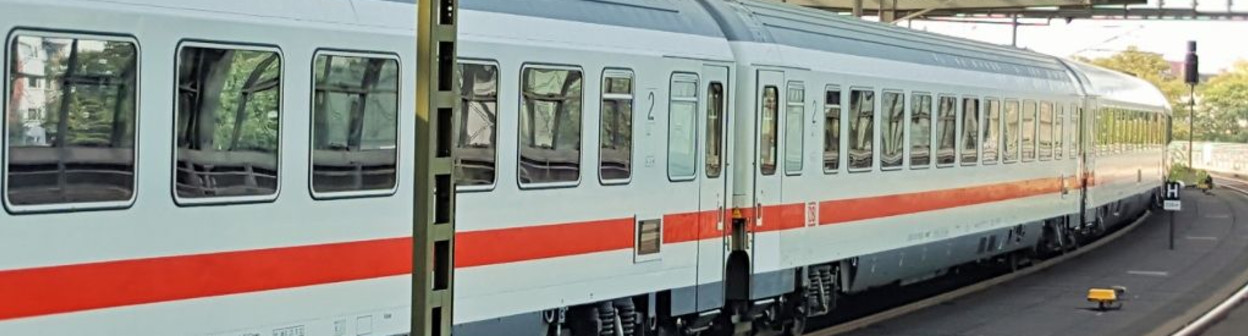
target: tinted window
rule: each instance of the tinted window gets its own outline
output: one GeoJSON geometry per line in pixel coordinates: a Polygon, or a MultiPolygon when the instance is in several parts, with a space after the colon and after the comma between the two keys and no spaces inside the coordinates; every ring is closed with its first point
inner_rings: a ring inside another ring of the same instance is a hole
{"type": "Polygon", "coordinates": [[[799,83],[791,83],[788,87],[786,106],[785,129],[785,170],[786,174],[795,175],[801,173],[803,166],[803,148],[805,112],[804,91],[804,87],[799,83]]]}
{"type": "Polygon", "coordinates": [[[461,63],[460,68],[461,109],[458,120],[459,125],[456,143],[455,167],[458,186],[491,185],[495,183],[497,168],[497,126],[499,73],[497,66],[491,64],[461,63]]]}
{"type": "Polygon", "coordinates": [[[984,136],[982,143],[982,150],[983,154],[982,161],[985,164],[995,164],[998,160],[999,147],[1001,142],[1000,130],[1001,126],[1001,107],[999,101],[995,100],[987,100],[984,136]]]}
{"type": "Polygon", "coordinates": [[[912,96],[912,105],[910,121],[911,162],[911,167],[928,167],[931,163],[931,154],[932,150],[931,137],[931,124],[932,96],[921,94],[912,96]]]}
{"type": "Polygon", "coordinates": [[[199,47],[185,47],[180,52],[178,68],[178,92],[176,150],[176,188],[178,197],[185,198],[261,195],[275,194],[278,186],[278,139],[281,104],[281,60],[277,52],[199,47]]]}
{"type": "MultiPolygon", "coordinates": [[[[316,192],[337,192],[393,189],[396,185],[399,84],[400,78],[397,60],[392,59],[325,54],[317,56],[315,64],[315,89],[312,140],[312,189],[316,192]]],[[[490,137],[487,133],[480,137],[490,137]]]]}
{"type": "Polygon", "coordinates": [[[632,123],[634,95],[633,73],[625,71],[605,71],[603,80],[600,131],[600,176],[603,181],[620,180],[628,179],[631,175],[632,123]]]}
{"type": "Polygon", "coordinates": [[[1054,158],[1059,160],[1063,158],[1064,152],[1064,148],[1063,141],[1066,136],[1065,132],[1067,128],[1065,124],[1066,119],[1064,107],[1058,104],[1055,108],[1056,119],[1054,125],[1053,148],[1054,154],[1054,158]]]}
{"type": "Polygon", "coordinates": [[[962,147],[961,158],[963,165],[972,165],[976,164],[978,160],[979,142],[979,124],[980,120],[979,99],[963,99],[962,147]]]}
{"type": "Polygon", "coordinates": [[[1003,146],[1004,162],[1016,162],[1019,158],[1020,117],[1019,104],[1017,101],[1006,101],[1005,106],[1003,139],[1006,144],[1003,146]]]}
{"type": "Polygon", "coordinates": [[[842,111],[841,100],[841,90],[831,89],[825,92],[824,121],[824,139],[823,162],[825,172],[835,172],[839,170],[840,156],[840,147],[841,115],[842,111]]]}
{"type": "Polygon", "coordinates": [[[906,120],[904,115],[905,105],[905,99],[901,93],[893,92],[884,92],[882,103],[881,129],[882,133],[881,144],[881,168],[901,167],[903,163],[905,140],[904,128],[906,120]]]}
{"type": "Polygon", "coordinates": [[[1038,149],[1040,160],[1050,160],[1052,157],[1053,134],[1054,128],[1053,124],[1054,120],[1054,112],[1051,104],[1046,102],[1040,105],[1038,128],[1038,149]]]}
{"type": "Polygon", "coordinates": [[[854,90],[851,93],[851,106],[848,118],[850,123],[849,136],[849,168],[854,169],[867,169],[872,167],[873,161],[874,111],[874,91],[854,90]]]}
{"type": "Polygon", "coordinates": [[[685,74],[678,74],[673,76],[670,95],[668,134],[668,168],[669,178],[676,179],[686,179],[694,176],[696,169],[696,115],[698,100],[698,86],[697,77],[685,74]]]}
{"type": "Polygon", "coordinates": [[[572,182],[579,180],[580,173],[582,128],[583,76],[581,70],[529,67],[522,70],[522,83],[519,132],[519,179],[521,184],[572,182]]]}
{"type": "Polygon", "coordinates": [[[1036,131],[1037,107],[1035,102],[1030,101],[1026,101],[1023,106],[1021,135],[1022,147],[1022,161],[1033,161],[1036,157],[1036,131]]]}
{"type": "Polygon", "coordinates": [[[760,172],[764,175],[774,175],[776,168],[777,135],[778,131],[777,127],[778,89],[774,86],[766,86],[763,90],[761,100],[760,151],[760,172]]]}
{"type": "Polygon", "coordinates": [[[9,204],[28,205],[128,201],[135,193],[135,133],[137,76],[136,45],[129,42],[20,35],[11,39],[9,53],[9,105],[6,111],[8,157],[6,194],[9,204]],[[39,78],[44,85],[31,87],[32,78],[39,78]]]}
{"type": "Polygon", "coordinates": [[[716,82],[712,82],[708,88],[708,98],[706,127],[707,129],[706,142],[706,171],[707,177],[714,178],[720,176],[722,170],[723,154],[723,134],[725,126],[724,119],[725,97],[722,83],[716,82]]]}
{"type": "Polygon", "coordinates": [[[937,135],[937,166],[943,166],[952,165],[956,159],[956,139],[957,135],[956,130],[957,117],[956,112],[956,99],[952,97],[940,97],[939,113],[935,131],[937,135]]]}

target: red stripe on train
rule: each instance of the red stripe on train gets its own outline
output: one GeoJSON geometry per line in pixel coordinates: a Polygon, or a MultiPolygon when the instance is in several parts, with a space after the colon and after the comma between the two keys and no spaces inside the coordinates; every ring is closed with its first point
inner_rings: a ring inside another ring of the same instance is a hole
{"type": "Polygon", "coordinates": [[[180,300],[271,290],[411,274],[411,237],[378,240],[180,256],[128,260],[5,271],[0,271],[0,320],[180,300]]]}

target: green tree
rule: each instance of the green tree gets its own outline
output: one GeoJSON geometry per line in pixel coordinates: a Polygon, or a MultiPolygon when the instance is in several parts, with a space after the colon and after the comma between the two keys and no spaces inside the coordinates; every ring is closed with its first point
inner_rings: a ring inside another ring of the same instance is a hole
{"type": "Polygon", "coordinates": [[[1219,74],[1200,86],[1199,95],[1200,96],[1196,122],[1196,137],[1206,141],[1235,142],[1241,143],[1248,142],[1248,94],[1248,61],[1238,61],[1231,68],[1219,74]]]}

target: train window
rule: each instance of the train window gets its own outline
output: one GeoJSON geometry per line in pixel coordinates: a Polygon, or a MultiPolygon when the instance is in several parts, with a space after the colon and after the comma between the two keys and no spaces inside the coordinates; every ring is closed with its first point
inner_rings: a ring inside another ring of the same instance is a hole
{"type": "Polygon", "coordinates": [[[984,135],[982,142],[982,149],[983,153],[982,162],[985,164],[994,164],[998,162],[999,146],[1001,142],[1000,130],[1001,126],[1001,110],[1000,101],[993,99],[986,100],[986,117],[984,135]]]}
{"type": "Polygon", "coordinates": [[[1070,130],[1068,133],[1070,137],[1068,142],[1070,147],[1070,156],[1077,159],[1080,154],[1080,141],[1084,128],[1081,122],[1082,109],[1077,107],[1074,105],[1070,105],[1071,117],[1070,130]]]}
{"type": "Polygon", "coordinates": [[[803,168],[803,149],[805,112],[804,89],[803,83],[789,82],[787,90],[785,120],[785,171],[786,175],[800,175],[803,168]]]}
{"type": "Polygon", "coordinates": [[[851,90],[851,106],[848,117],[849,125],[849,169],[854,170],[869,170],[873,165],[874,117],[875,108],[874,99],[875,91],[861,90],[851,90]]]}
{"type": "Polygon", "coordinates": [[[929,167],[931,163],[932,141],[931,123],[932,99],[931,95],[921,94],[916,94],[912,96],[912,104],[910,120],[910,126],[911,168],[925,168],[929,167]]]}
{"type": "Polygon", "coordinates": [[[1032,101],[1024,101],[1021,125],[1021,155],[1023,161],[1033,161],[1036,157],[1037,107],[1036,102],[1032,101]]]}
{"type": "MultiPolygon", "coordinates": [[[[650,219],[637,221],[635,247],[635,252],[637,257],[657,254],[661,251],[662,239],[662,219],[650,219]]],[[[638,261],[651,260],[648,258],[638,258],[638,261]]]]}
{"type": "Polygon", "coordinates": [[[696,114],[698,102],[698,78],[691,74],[673,74],[670,90],[668,134],[668,175],[670,180],[689,180],[696,176],[696,145],[697,123],[696,114]]]}
{"type": "Polygon", "coordinates": [[[726,126],[725,121],[725,94],[722,83],[718,82],[712,82],[708,87],[708,96],[706,128],[707,130],[706,147],[706,173],[708,178],[716,178],[720,176],[722,171],[724,138],[723,133],[726,126]]]}
{"type": "Polygon", "coordinates": [[[1095,149],[1097,154],[1102,156],[1108,153],[1108,130],[1111,121],[1108,108],[1102,108],[1098,111],[1094,111],[1095,115],[1094,117],[1096,134],[1095,135],[1096,146],[1095,149]]]}
{"type": "Polygon", "coordinates": [[[1037,138],[1038,146],[1037,152],[1040,160],[1045,161],[1051,160],[1053,155],[1052,147],[1053,143],[1053,128],[1054,114],[1052,104],[1047,102],[1042,102],[1040,106],[1037,138]]]}
{"type": "Polygon", "coordinates": [[[882,169],[897,169],[902,167],[904,154],[905,128],[905,99],[903,94],[899,92],[884,91],[881,109],[883,113],[881,117],[881,155],[880,160],[882,169]]]}
{"type": "Polygon", "coordinates": [[[1054,158],[1057,160],[1063,159],[1064,153],[1064,146],[1063,141],[1066,136],[1064,132],[1067,128],[1065,123],[1066,119],[1064,107],[1060,105],[1056,105],[1056,119],[1054,124],[1053,149],[1054,158]]]}
{"type": "Polygon", "coordinates": [[[136,122],[138,75],[138,49],[134,41],[97,37],[74,37],[63,35],[19,32],[9,41],[9,99],[5,117],[7,124],[7,203],[18,211],[75,203],[74,208],[97,208],[127,206],[135,197],[136,122]],[[42,89],[27,91],[32,77],[49,82],[42,89]]]}
{"type": "Polygon", "coordinates": [[[936,162],[938,167],[950,167],[956,162],[956,125],[957,121],[956,98],[941,96],[939,102],[938,117],[935,130],[937,137],[937,151],[936,162]]]}
{"type": "Polygon", "coordinates": [[[616,70],[605,70],[603,76],[600,122],[599,149],[599,164],[600,181],[604,183],[618,183],[626,181],[631,177],[632,140],[633,128],[634,88],[633,75],[632,71],[616,70]]]}
{"type": "Polygon", "coordinates": [[[973,165],[977,164],[979,151],[980,136],[979,131],[980,117],[979,100],[972,98],[964,98],[962,102],[963,103],[962,144],[961,161],[963,165],[973,165]]]}
{"type": "Polygon", "coordinates": [[[176,196],[180,201],[219,197],[259,197],[275,195],[279,185],[279,144],[282,68],[280,55],[272,50],[203,46],[185,46],[180,49],[177,71],[178,91],[176,122],[176,196]]]}
{"type": "MultiPolygon", "coordinates": [[[[392,58],[345,53],[322,52],[317,54],[314,65],[314,86],[311,155],[312,160],[311,189],[315,196],[325,193],[372,193],[393,191],[397,185],[397,145],[400,72],[398,60],[392,58]]],[[[473,88],[482,92],[486,93],[486,88],[473,88]]],[[[480,119],[475,125],[483,127],[480,119]]],[[[487,141],[477,137],[478,142],[487,141]]],[[[481,134],[485,138],[491,135],[481,134]]]]}
{"type": "Polygon", "coordinates": [[[527,66],[522,69],[519,138],[519,163],[518,176],[521,186],[560,184],[564,185],[576,183],[580,177],[582,123],[583,75],[580,70],[566,67],[527,66]]]}
{"type": "Polygon", "coordinates": [[[1019,158],[1019,150],[1021,129],[1020,128],[1020,109],[1019,102],[1015,100],[1007,100],[1005,104],[1004,115],[1004,124],[1003,139],[1005,144],[1003,147],[1003,162],[1008,163],[1018,162],[1019,158]]]}
{"type": "Polygon", "coordinates": [[[497,141],[498,133],[497,124],[499,81],[499,73],[497,65],[470,61],[459,62],[460,78],[461,111],[459,115],[455,162],[457,189],[469,189],[492,186],[496,182],[497,166],[497,141]]]}
{"type": "Polygon", "coordinates": [[[763,175],[774,175],[776,168],[777,135],[778,131],[777,120],[778,89],[774,86],[764,86],[761,99],[761,118],[759,154],[760,158],[760,173],[763,175]]]}
{"type": "Polygon", "coordinates": [[[839,88],[829,87],[825,93],[824,118],[824,140],[823,161],[824,171],[830,173],[836,173],[839,169],[840,158],[841,126],[842,111],[841,100],[841,92],[839,88]]]}

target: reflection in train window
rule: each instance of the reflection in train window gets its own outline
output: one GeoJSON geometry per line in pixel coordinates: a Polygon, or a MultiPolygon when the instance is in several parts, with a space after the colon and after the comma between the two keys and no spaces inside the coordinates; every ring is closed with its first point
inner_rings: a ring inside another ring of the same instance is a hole
{"type": "Polygon", "coordinates": [[[1036,157],[1036,129],[1037,109],[1035,101],[1025,101],[1023,105],[1023,111],[1021,125],[1021,135],[1022,143],[1021,145],[1022,161],[1033,161],[1036,157]]]}
{"type": "Polygon", "coordinates": [[[962,142],[961,161],[963,165],[975,165],[978,161],[978,156],[980,139],[979,129],[980,117],[979,100],[971,98],[964,98],[962,102],[963,104],[962,142]]]}
{"type": "Polygon", "coordinates": [[[723,133],[726,126],[724,123],[725,119],[725,96],[722,83],[718,82],[711,82],[708,88],[708,96],[706,128],[707,129],[706,142],[706,173],[708,178],[716,178],[720,176],[722,171],[723,155],[723,133]]]}
{"type": "Polygon", "coordinates": [[[520,110],[519,141],[519,180],[521,184],[530,184],[574,182],[579,180],[581,155],[583,77],[581,71],[567,68],[537,67],[525,67],[522,72],[522,93],[520,110]]]}
{"type": "Polygon", "coordinates": [[[762,110],[760,114],[761,118],[760,137],[760,173],[763,175],[774,175],[776,168],[776,155],[777,143],[776,134],[778,133],[777,120],[778,89],[774,86],[764,86],[761,99],[761,104],[762,110]]]}
{"type": "Polygon", "coordinates": [[[932,134],[931,129],[932,96],[924,94],[916,94],[912,96],[912,105],[910,121],[911,164],[911,168],[928,168],[931,164],[932,143],[931,138],[932,134]]]}
{"type": "Polygon", "coordinates": [[[1052,148],[1053,142],[1052,138],[1054,129],[1053,124],[1054,118],[1052,104],[1044,101],[1040,106],[1039,114],[1038,131],[1037,142],[1038,140],[1038,151],[1040,160],[1045,161],[1052,159],[1052,148]]]}
{"type": "Polygon", "coordinates": [[[1055,106],[1056,111],[1055,112],[1056,118],[1054,122],[1054,128],[1053,145],[1054,157],[1057,161],[1063,159],[1064,153],[1064,146],[1063,141],[1066,135],[1064,133],[1066,129],[1065,120],[1066,120],[1064,106],[1059,104],[1055,106]]]}
{"type": "Polygon", "coordinates": [[[905,99],[902,93],[886,91],[883,95],[881,109],[882,113],[881,118],[881,169],[900,168],[903,163],[905,141],[904,126],[905,99]]]}
{"type": "Polygon", "coordinates": [[[851,105],[848,118],[849,123],[849,169],[854,170],[869,170],[873,165],[874,115],[875,111],[874,96],[874,91],[860,90],[852,90],[851,95],[851,105]]]}
{"type": "Polygon", "coordinates": [[[1007,100],[1005,104],[1004,121],[1004,129],[1002,137],[1005,144],[1003,148],[1004,163],[1013,163],[1018,161],[1019,157],[1020,116],[1019,106],[1019,102],[1014,100],[1007,100]]]}
{"type": "Polygon", "coordinates": [[[499,81],[499,69],[495,64],[471,62],[461,62],[459,66],[460,74],[460,82],[461,110],[458,117],[458,131],[455,142],[456,146],[455,165],[457,187],[488,186],[495,184],[497,172],[497,148],[498,130],[497,125],[499,81]]]}
{"type": "Polygon", "coordinates": [[[840,165],[841,119],[842,110],[841,101],[841,92],[838,88],[830,87],[825,91],[824,114],[824,138],[823,161],[824,171],[828,173],[836,173],[839,169],[840,165]]]}
{"type": "Polygon", "coordinates": [[[952,97],[944,97],[940,97],[939,112],[935,131],[937,135],[937,167],[949,167],[956,161],[956,125],[957,121],[956,104],[956,99],[952,97]]]}
{"type": "Polygon", "coordinates": [[[994,164],[998,162],[999,147],[1001,142],[1000,130],[1001,126],[1001,106],[999,101],[994,99],[987,100],[984,136],[982,140],[982,150],[983,154],[982,161],[985,164],[994,164]]]}
{"type": "Polygon", "coordinates": [[[603,79],[600,131],[600,179],[605,182],[628,180],[631,175],[631,166],[633,99],[633,75],[632,71],[612,70],[606,70],[603,79]]]}
{"type": "Polygon", "coordinates": [[[277,192],[279,180],[278,172],[279,129],[281,106],[281,59],[278,53],[271,51],[188,46],[181,49],[178,61],[178,92],[176,124],[176,195],[180,198],[195,198],[272,195],[277,192]]]}
{"type": "Polygon", "coordinates": [[[74,203],[123,202],[131,200],[135,191],[135,128],[137,99],[137,47],[133,42],[84,38],[68,38],[30,35],[18,35],[9,41],[9,107],[5,116],[8,142],[7,197],[9,204],[18,206],[74,203]],[[40,88],[29,86],[32,78],[46,79],[46,84],[40,88]]]}
{"type": "Polygon", "coordinates": [[[800,175],[803,168],[803,148],[805,112],[804,91],[804,86],[800,83],[790,83],[787,89],[785,126],[785,171],[787,175],[800,175]]]}
{"type": "Polygon", "coordinates": [[[696,114],[698,102],[698,79],[695,75],[687,74],[675,74],[672,78],[670,93],[668,133],[668,170],[669,178],[673,180],[685,180],[692,179],[696,172],[696,161],[697,123],[696,114]]]}
{"type": "Polygon", "coordinates": [[[400,76],[398,63],[395,59],[355,56],[345,54],[319,54],[314,64],[315,84],[312,142],[312,190],[317,193],[380,190],[393,190],[396,186],[398,113],[400,76]]]}
{"type": "Polygon", "coordinates": [[[1068,142],[1071,147],[1070,150],[1070,156],[1077,159],[1080,154],[1080,141],[1084,128],[1081,122],[1082,109],[1077,107],[1074,105],[1070,105],[1071,117],[1070,130],[1068,133],[1070,137],[1068,142]]]}

